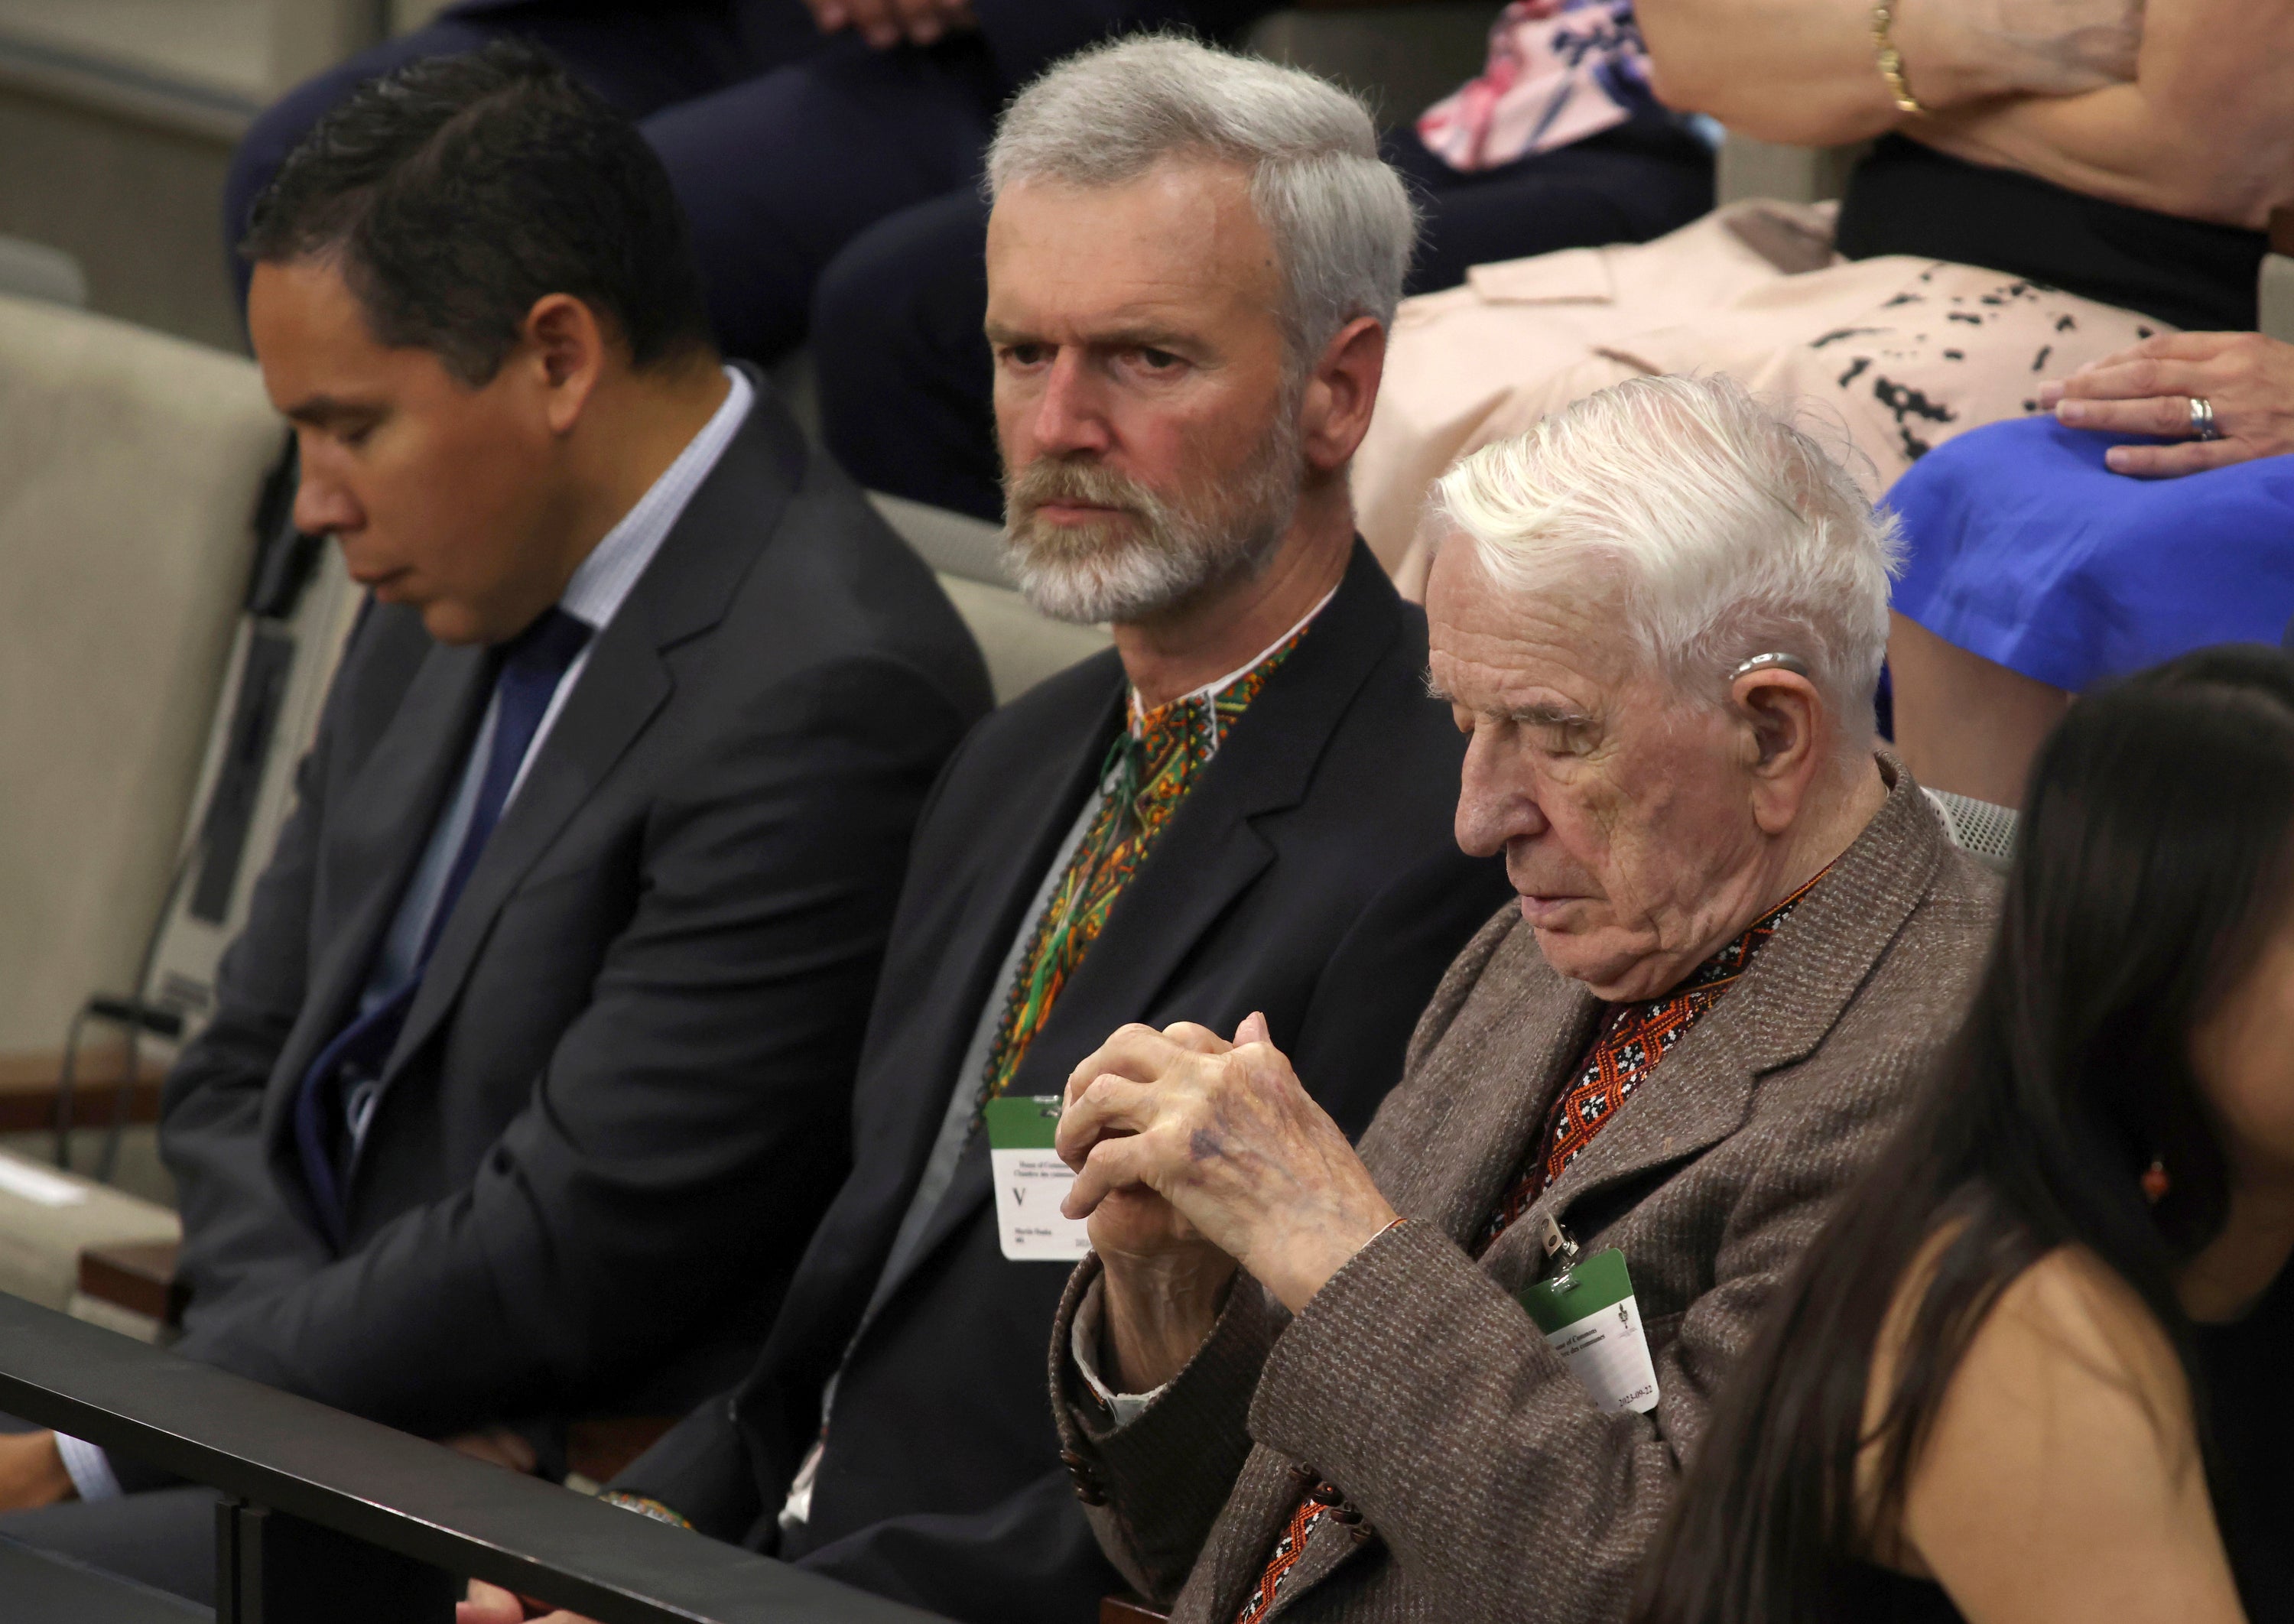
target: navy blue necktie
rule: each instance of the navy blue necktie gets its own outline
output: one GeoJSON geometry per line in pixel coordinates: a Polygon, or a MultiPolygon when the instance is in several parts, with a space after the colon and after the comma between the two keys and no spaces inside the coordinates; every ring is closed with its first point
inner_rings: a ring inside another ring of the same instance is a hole
{"type": "Polygon", "coordinates": [[[401,1032],[440,935],[502,812],[531,744],[562,680],[592,633],[590,625],[554,606],[503,647],[494,692],[494,724],[485,767],[469,823],[426,927],[412,974],[384,1001],[357,1016],[324,1048],[305,1073],[296,1101],[295,1129],[300,1160],[315,1207],[338,1248],[346,1243],[346,1218],[335,1147],[353,1087],[379,1078],[401,1032]]]}

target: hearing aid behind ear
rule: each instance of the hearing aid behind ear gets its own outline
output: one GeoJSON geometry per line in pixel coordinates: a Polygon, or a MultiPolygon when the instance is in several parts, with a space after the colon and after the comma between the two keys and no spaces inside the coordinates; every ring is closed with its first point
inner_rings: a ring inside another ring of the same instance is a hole
{"type": "Polygon", "coordinates": [[[1810,676],[1806,662],[1793,654],[1778,652],[1755,654],[1742,662],[1729,673],[1729,681],[1732,684],[1737,679],[1758,671],[1774,670],[1786,670],[1806,678],[1810,676]]]}

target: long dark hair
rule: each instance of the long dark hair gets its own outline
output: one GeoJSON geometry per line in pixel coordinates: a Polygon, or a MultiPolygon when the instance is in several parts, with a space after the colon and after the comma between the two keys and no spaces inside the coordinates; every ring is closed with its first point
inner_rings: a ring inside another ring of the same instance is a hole
{"type": "Polygon", "coordinates": [[[2255,962],[2287,898],[2294,808],[2294,662],[2275,649],[2236,645],[2184,656],[2078,701],[2045,744],[2033,768],[1997,937],[1970,1011],[1911,1122],[1845,1201],[1787,1282],[1718,1407],[1647,1571],[1639,1615],[1643,1624],[1784,1624],[1852,1616],[1869,1575],[1867,1528],[1896,1529],[1917,1458],[1972,1335],[2004,1288],[2041,1256],[2063,1245],[2085,1247],[2123,1277],[2167,1329],[2191,1374],[2191,1331],[2174,1295],[2173,1271],[2221,1230],[2228,1203],[2226,1159],[2192,1064],[2191,1035],[2255,962]],[[1911,1321],[1876,1437],[1863,1424],[1872,1349],[1909,1268],[1948,1229],[1911,1321]],[[1877,1496],[1859,1498],[1858,1458],[1876,1442],[1877,1496]],[[2170,1174],[2169,1193],[2153,1206],[2141,1182],[2155,1157],[2170,1174]]]}

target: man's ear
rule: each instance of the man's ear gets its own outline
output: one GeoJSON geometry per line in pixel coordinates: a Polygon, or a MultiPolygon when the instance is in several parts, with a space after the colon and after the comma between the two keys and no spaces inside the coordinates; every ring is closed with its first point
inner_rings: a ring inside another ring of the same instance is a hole
{"type": "Polygon", "coordinates": [[[574,428],[609,362],[611,340],[591,308],[582,300],[566,294],[549,294],[535,301],[523,324],[521,349],[543,394],[545,414],[551,432],[562,435],[574,428]]]}
{"type": "Polygon", "coordinates": [[[1386,329],[1373,318],[1361,317],[1347,324],[1330,341],[1311,376],[1302,405],[1302,451],[1310,467],[1325,475],[1346,465],[1366,434],[1381,380],[1387,345],[1386,329]]]}
{"type": "Polygon", "coordinates": [[[1826,702],[1809,678],[1788,670],[1771,668],[1745,673],[1731,683],[1731,706],[1743,728],[1755,819],[1765,833],[1780,834],[1794,823],[1820,762],[1819,749],[1826,715],[1826,702]]]}

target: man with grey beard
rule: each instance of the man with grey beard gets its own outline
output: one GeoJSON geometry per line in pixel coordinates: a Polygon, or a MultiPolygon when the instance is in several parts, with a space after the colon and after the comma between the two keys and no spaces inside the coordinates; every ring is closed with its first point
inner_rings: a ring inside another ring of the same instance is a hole
{"type": "MultiPolygon", "coordinates": [[[[1311,76],[1169,39],[1122,43],[1070,60],[1015,100],[992,148],[988,313],[1013,561],[1030,600],[1053,615],[1112,623],[1117,648],[1051,679],[982,722],[950,762],[919,827],[855,1087],[855,1166],[800,1264],[759,1366],[740,1389],[697,1410],[610,1487],[622,1503],[959,1620],[1073,1623],[1119,1587],[1076,1503],[1097,1490],[1063,1468],[1044,1394],[1043,1339],[1085,1237],[1056,1213],[1067,1182],[1044,1111],[1079,1060],[1125,1023],[1265,1024],[1338,1123],[1358,1132],[1395,1076],[1417,1014],[1458,947],[1509,895],[1501,867],[1461,856],[1450,832],[1463,741],[1424,687],[1428,631],[1354,534],[1346,468],[1369,422],[1413,223],[1361,103],[1311,76]]],[[[514,1599],[483,1590],[464,1610],[468,1624],[519,1617],[514,1599]]]]}

